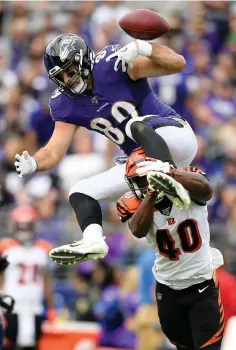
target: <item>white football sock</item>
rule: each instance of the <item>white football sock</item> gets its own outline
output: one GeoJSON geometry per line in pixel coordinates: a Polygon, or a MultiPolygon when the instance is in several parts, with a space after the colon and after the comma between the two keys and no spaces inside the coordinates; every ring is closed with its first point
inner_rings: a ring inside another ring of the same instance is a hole
{"type": "Polygon", "coordinates": [[[83,238],[86,240],[95,241],[103,239],[103,231],[102,227],[98,224],[90,224],[90,225],[86,227],[86,228],[83,232],[83,238]]]}

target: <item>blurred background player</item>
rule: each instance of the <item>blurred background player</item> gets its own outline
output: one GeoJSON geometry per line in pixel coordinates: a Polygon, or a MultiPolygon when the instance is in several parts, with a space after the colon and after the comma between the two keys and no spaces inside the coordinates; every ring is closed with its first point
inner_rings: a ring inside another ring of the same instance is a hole
{"type": "Polygon", "coordinates": [[[210,248],[210,234],[207,216],[207,202],[212,196],[211,186],[205,174],[200,169],[193,167],[188,167],[181,169],[173,169],[167,164],[148,158],[140,147],[132,153],[128,159],[126,166],[126,176],[132,192],[126,193],[117,203],[118,213],[122,221],[128,220],[129,227],[133,235],[138,238],[146,237],[151,244],[156,247],[157,253],[153,269],[153,273],[156,280],[156,296],[159,317],[163,332],[178,349],[197,349],[202,348],[220,350],[224,328],[224,313],[219,288],[218,278],[214,270],[223,264],[223,257],[219,250],[210,248]],[[176,177],[189,193],[191,200],[190,206],[182,211],[173,204],[168,198],[168,190],[171,185],[173,177],[176,177]]]}
{"type": "MultiPolygon", "coordinates": [[[[0,347],[2,350],[4,338],[4,331],[5,333],[4,325],[3,312],[7,312],[9,315],[12,311],[14,306],[14,299],[9,295],[0,294],[0,347]]],[[[2,275],[9,264],[8,260],[5,257],[1,256],[0,257],[0,276],[2,276],[2,275]]]]}
{"type": "Polygon", "coordinates": [[[13,239],[8,238],[0,240],[0,249],[2,256],[7,256],[10,264],[9,268],[1,277],[1,287],[4,293],[9,294],[11,293],[15,300],[14,310],[12,314],[6,314],[5,346],[4,349],[14,350],[15,349],[22,349],[33,350],[37,349],[38,341],[41,335],[41,328],[45,313],[44,300],[47,306],[47,315],[50,320],[55,319],[51,274],[49,266],[48,252],[51,246],[48,242],[41,240],[35,240],[35,225],[37,221],[37,214],[34,208],[30,206],[18,206],[11,213],[10,218],[12,226],[13,239]]]}
{"type": "Polygon", "coordinates": [[[98,321],[101,323],[102,329],[102,333],[100,343],[102,346],[129,349],[137,349],[135,327],[133,327],[133,318],[139,304],[139,299],[137,291],[137,281],[138,275],[136,266],[131,266],[126,269],[126,271],[122,271],[122,265],[118,274],[115,274],[113,284],[105,288],[104,289],[98,302],[94,306],[94,311],[98,321]]]}

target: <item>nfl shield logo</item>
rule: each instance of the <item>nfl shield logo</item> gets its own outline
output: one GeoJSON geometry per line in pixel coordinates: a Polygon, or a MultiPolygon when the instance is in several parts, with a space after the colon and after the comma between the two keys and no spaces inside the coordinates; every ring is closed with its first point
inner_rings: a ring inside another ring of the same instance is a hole
{"type": "Polygon", "coordinates": [[[157,300],[162,300],[162,293],[156,293],[157,300]]]}

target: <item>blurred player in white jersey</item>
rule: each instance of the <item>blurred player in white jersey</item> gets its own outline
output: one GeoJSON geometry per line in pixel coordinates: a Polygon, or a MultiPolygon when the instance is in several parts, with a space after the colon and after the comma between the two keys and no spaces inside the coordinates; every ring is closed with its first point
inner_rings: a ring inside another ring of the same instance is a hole
{"type": "Polygon", "coordinates": [[[44,316],[44,299],[48,308],[48,318],[52,320],[55,316],[51,278],[48,266],[49,262],[48,253],[52,246],[47,242],[42,240],[36,241],[34,237],[35,224],[37,220],[37,214],[33,207],[27,206],[19,206],[12,211],[11,216],[14,238],[12,239],[2,239],[0,242],[0,252],[3,256],[7,256],[9,263],[9,267],[1,278],[2,289],[4,293],[12,295],[15,300],[15,304],[12,314],[7,314],[6,319],[5,342],[4,349],[11,350],[19,349],[36,350],[38,341],[41,335],[41,327],[44,316]]]}
{"type": "MultiPolygon", "coordinates": [[[[10,296],[1,294],[0,297],[0,349],[2,349],[3,345],[4,333],[4,329],[3,312],[11,313],[13,309],[14,305],[14,299],[10,296]]],[[[2,275],[9,264],[8,260],[4,257],[0,256],[0,276],[2,276],[2,275]]]]}
{"type": "Polygon", "coordinates": [[[184,349],[195,350],[202,348],[212,350],[220,350],[224,328],[224,319],[223,306],[221,300],[218,279],[214,270],[223,264],[223,256],[219,251],[210,247],[210,235],[206,202],[211,198],[212,194],[211,186],[205,174],[199,169],[192,167],[180,169],[173,168],[168,164],[147,157],[140,147],[129,156],[126,167],[126,177],[132,191],[123,195],[117,203],[118,213],[122,221],[128,220],[129,227],[133,235],[139,238],[146,237],[151,244],[156,248],[156,259],[152,270],[156,280],[156,297],[160,321],[163,331],[172,343],[176,345],[178,350],[184,349]],[[181,210],[168,198],[173,184],[173,177],[188,191],[191,201],[188,208],[181,210]]]}

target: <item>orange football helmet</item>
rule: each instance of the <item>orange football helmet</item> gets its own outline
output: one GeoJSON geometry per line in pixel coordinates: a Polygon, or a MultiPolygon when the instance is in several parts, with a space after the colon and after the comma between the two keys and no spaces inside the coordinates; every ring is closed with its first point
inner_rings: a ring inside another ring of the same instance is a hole
{"type": "Polygon", "coordinates": [[[10,219],[13,227],[13,233],[16,239],[22,243],[25,243],[30,241],[33,239],[33,235],[35,230],[35,224],[38,218],[38,216],[36,210],[31,206],[26,205],[22,205],[13,209],[10,215],[10,219]]]}
{"type": "Polygon", "coordinates": [[[152,158],[146,156],[144,149],[141,147],[135,148],[128,158],[126,164],[126,171],[125,178],[131,190],[137,199],[143,199],[148,189],[148,183],[146,175],[141,177],[136,174],[137,166],[140,162],[147,161],[156,161],[156,159],[152,158]]]}

